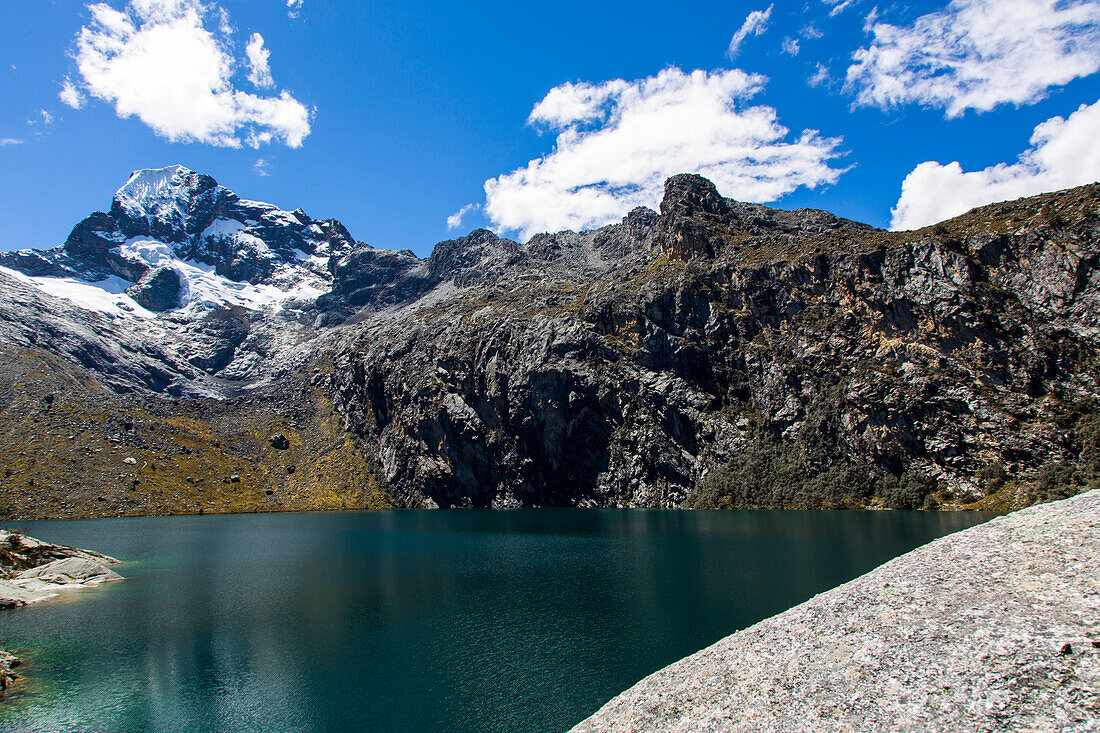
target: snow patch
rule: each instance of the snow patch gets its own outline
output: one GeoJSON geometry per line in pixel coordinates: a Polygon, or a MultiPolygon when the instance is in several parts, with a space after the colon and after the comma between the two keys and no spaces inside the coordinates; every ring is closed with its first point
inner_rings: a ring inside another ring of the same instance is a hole
{"type": "Polygon", "coordinates": [[[118,249],[121,255],[126,258],[139,260],[151,268],[170,266],[175,260],[174,254],[169,245],[156,240],[150,240],[138,238],[133,238],[120,245],[118,249]]]}
{"type": "MultiPolygon", "coordinates": [[[[284,302],[291,300],[314,299],[326,291],[305,282],[298,282],[284,290],[273,285],[236,282],[217,274],[213,266],[192,260],[183,260],[176,258],[170,246],[159,241],[136,238],[127,241],[119,247],[119,252],[125,257],[140,260],[151,268],[170,267],[179,275],[181,283],[180,310],[208,309],[220,306],[239,306],[252,310],[270,309],[279,310],[284,302]]],[[[262,240],[247,234],[237,233],[238,242],[268,251],[262,240]]]]}
{"type": "Polygon", "coordinates": [[[244,207],[251,208],[259,208],[273,210],[278,210],[278,208],[272,204],[265,202],[243,199],[239,199],[239,204],[244,207]]]}
{"type": "Polygon", "coordinates": [[[220,238],[230,237],[235,235],[247,227],[245,223],[232,219],[222,218],[216,218],[203,232],[201,237],[220,238]]]}
{"type": "Polygon", "coordinates": [[[265,255],[271,255],[271,251],[268,246],[263,240],[256,236],[247,232],[242,231],[235,234],[235,241],[240,247],[245,247],[254,252],[265,255]]]}
{"type": "Polygon", "coordinates": [[[128,211],[159,213],[166,209],[180,213],[175,189],[176,177],[190,172],[182,166],[177,165],[158,169],[147,169],[135,171],[125,185],[116,192],[115,199],[128,211]]]}
{"type": "Polygon", "coordinates": [[[21,282],[32,285],[52,296],[66,300],[83,309],[102,313],[113,318],[156,318],[155,314],[139,305],[123,291],[134,284],[114,275],[98,282],[88,282],[71,278],[32,276],[4,267],[0,267],[1,272],[21,282]]]}
{"type": "Polygon", "coordinates": [[[288,226],[301,225],[301,222],[295,214],[278,209],[273,209],[265,214],[265,218],[269,219],[275,223],[288,226]]]}

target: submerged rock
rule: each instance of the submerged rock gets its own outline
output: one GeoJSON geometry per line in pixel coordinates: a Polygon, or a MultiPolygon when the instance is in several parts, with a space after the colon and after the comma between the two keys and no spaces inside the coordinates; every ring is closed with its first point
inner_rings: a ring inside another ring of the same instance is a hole
{"type": "Polygon", "coordinates": [[[729,637],[642,680],[573,729],[573,733],[693,731],[1032,731],[1097,730],[1100,713],[1100,528],[1100,489],[1076,497],[1016,512],[918,548],[861,577],[729,637]]]}
{"type": "Polygon", "coordinates": [[[0,690],[5,690],[14,681],[19,677],[13,670],[23,662],[18,657],[4,650],[0,650],[0,690]]]}

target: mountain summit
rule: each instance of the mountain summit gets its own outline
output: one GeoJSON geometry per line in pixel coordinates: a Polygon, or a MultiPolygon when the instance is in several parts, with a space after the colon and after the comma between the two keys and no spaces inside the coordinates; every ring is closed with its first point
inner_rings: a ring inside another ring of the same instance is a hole
{"type": "Polygon", "coordinates": [[[119,286],[114,277],[130,283],[124,291],[141,308],[157,312],[195,305],[208,307],[224,304],[258,306],[296,297],[311,297],[330,288],[329,256],[348,251],[354,244],[346,229],[336,221],[315,221],[301,211],[287,212],[268,204],[245,200],[216,183],[215,179],[178,166],[136,171],[113,198],[109,213],[95,212],[76,225],[63,246],[47,251],[24,250],[0,255],[0,264],[33,276],[68,277],[109,288],[119,286]]]}

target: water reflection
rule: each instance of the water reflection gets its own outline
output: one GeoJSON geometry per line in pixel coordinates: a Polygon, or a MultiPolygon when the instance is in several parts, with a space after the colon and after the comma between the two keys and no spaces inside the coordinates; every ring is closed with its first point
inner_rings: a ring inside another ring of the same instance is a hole
{"type": "Polygon", "coordinates": [[[88,593],[80,601],[0,614],[0,635],[8,645],[27,648],[34,679],[20,699],[0,707],[0,728],[19,731],[562,731],[637,679],[732,632],[825,590],[923,542],[982,520],[982,515],[905,512],[720,512],[544,510],[337,514],[248,515],[31,523],[26,528],[36,536],[142,560],[121,569],[129,580],[88,593]]]}

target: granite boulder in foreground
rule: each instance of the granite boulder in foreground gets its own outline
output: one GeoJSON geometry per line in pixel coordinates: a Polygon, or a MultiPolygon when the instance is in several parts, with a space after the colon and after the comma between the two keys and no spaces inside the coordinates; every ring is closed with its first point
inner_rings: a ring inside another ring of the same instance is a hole
{"type": "Polygon", "coordinates": [[[895,559],[865,575],[729,637],[642,680],[572,730],[576,733],[643,731],[1100,731],[1100,490],[1068,499],[1026,509],[941,539],[895,559]]]}

